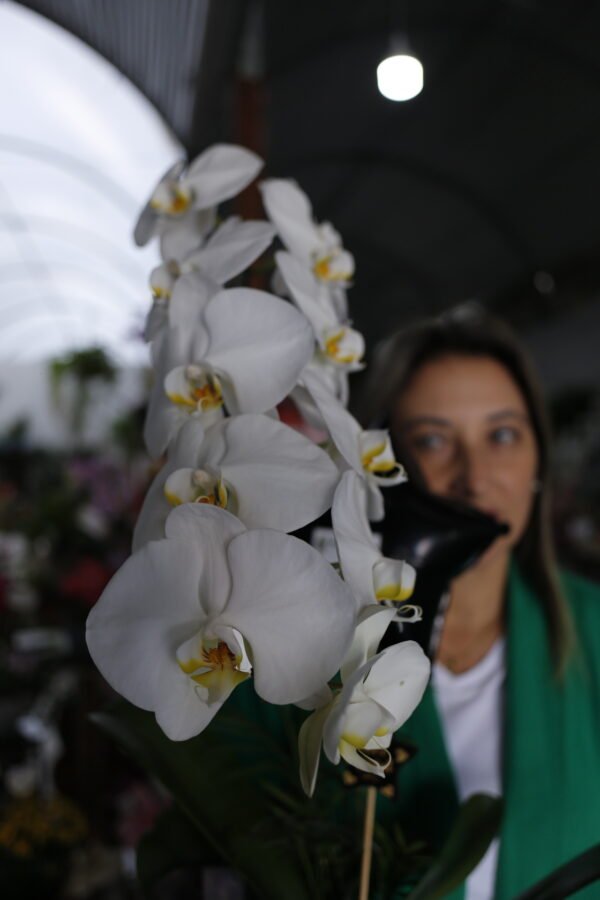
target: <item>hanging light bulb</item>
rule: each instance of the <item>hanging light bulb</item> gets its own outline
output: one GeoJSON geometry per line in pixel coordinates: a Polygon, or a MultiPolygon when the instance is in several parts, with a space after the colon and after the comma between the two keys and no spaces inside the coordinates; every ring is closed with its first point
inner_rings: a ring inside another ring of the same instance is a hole
{"type": "Polygon", "coordinates": [[[405,37],[396,35],[392,40],[390,54],[380,62],[377,68],[377,82],[380,93],[388,99],[395,101],[407,101],[418,95],[423,90],[424,76],[423,64],[410,51],[405,37]]]}

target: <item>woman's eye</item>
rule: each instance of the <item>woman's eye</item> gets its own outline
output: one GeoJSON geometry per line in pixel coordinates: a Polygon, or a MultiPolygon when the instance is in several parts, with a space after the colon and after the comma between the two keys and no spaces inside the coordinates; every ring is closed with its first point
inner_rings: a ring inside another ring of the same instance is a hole
{"type": "Polygon", "coordinates": [[[431,433],[427,434],[422,434],[415,437],[414,442],[417,449],[422,450],[437,450],[442,448],[445,444],[445,440],[444,436],[436,433],[431,433]]]}
{"type": "Polygon", "coordinates": [[[493,443],[502,445],[513,444],[517,442],[519,438],[519,433],[516,428],[509,426],[503,426],[493,430],[490,436],[493,443]]]}

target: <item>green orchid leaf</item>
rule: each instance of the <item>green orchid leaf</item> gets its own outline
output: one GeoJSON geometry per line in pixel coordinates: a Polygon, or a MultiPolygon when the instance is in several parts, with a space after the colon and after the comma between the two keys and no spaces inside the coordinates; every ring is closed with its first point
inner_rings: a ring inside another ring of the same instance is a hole
{"type": "Polygon", "coordinates": [[[189,818],[184,815],[177,807],[172,807],[160,816],[152,829],[145,834],[138,845],[136,857],[137,876],[143,889],[150,895],[152,889],[164,876],[177,869],[192,866],[223,865],[223,860],[208,843],[189,818]]]}
{"type": "Polygon", "coordinates": [[[253,736],[250,727],[246,734],[244,717],[236,716],[236,741],[231,740],[232,722],[223,709],[204,733],[188,741],[172,742],[162,732],[151,713],[140,710],[124,701],[118,701],[109,711],[92,715],[95,723],[114,738],[142,767],[161,782],[207,843],[224,862],[243,876],[253,892],[263,900],[310,900],[311,896],[307,874],[300,855],[282,834],[267,839],[262,823],[269,823],[273,816],[272,803],[260,782],[278,777],[277,757],[273,751],[263,754],[261,766],[262,734],[253,736]],[[248,774],[248,766],[253,771],[252,778],[248,774]]]}
{"type": "Polygon", "coordinates": [[[586,886],[600,879],[600,844],[597,844],[554,871],[535,885],[519,895],[515,900],[561,900],[572,895],[586,886]]]}
{"type": "Polygon", "coordinates": [[[456,822],[438,857],[414,890],[409,895],[408,900],[437,900],[444,897],[460,885],[480,861],[498,831],[502,814],[502,803],[500,799],[483,794],[475,794],[461,805],[456,822]]]}

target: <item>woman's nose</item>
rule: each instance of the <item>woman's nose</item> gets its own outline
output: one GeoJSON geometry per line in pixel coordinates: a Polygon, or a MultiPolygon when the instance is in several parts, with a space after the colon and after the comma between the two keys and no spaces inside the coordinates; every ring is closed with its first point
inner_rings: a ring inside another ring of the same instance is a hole
{"type": "Polygon", "coordinates": [[[454,462],[451,485],[452,492],[457,498],[468,501],[481,497],[485,492],[489,483],[491,472],[490,462],[486,454],[482,452],[480,448],[465,446],[461,446],[457,450],[454,462]]]}

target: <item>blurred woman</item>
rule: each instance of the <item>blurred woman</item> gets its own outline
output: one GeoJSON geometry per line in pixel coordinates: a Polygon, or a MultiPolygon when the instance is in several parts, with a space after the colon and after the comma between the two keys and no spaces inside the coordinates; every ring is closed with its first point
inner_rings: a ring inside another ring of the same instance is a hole
{"type": "MultiPolygon", "coordinates": [[[[440,638],[435,647],[432,682],[424,701],[399,735],[420,748],[415,758],[400,772],[399,815],[409,834],[440,845],[452,824],[459,801],[476,792],[503,795],[504,813],[501,833],[455,898],[508,900],[560,865],[600,840],[600,591],[590,583],[558,571],[551,534],[549,467],[549,430],[540,390],[525,351],[507,326],[470,308],[411,328],[392,336],[374,367],[369,396],[369,417],[390,427],[399,460],[433,493],[464,502],[508,524],[508,534],[496,540],[478,562],[453,581],[440,638]]],[[[592,886],[577,896],[600,897],[600,888],[592,886]]]]}

